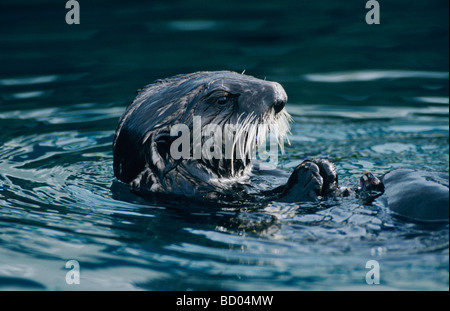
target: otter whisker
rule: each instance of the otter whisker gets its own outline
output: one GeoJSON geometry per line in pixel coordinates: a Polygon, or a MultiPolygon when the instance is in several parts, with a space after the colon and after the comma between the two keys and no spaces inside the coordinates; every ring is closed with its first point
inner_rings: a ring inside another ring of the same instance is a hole
{"type": "Polygon", "coordinates": [[[241,160],[243,165],[246,166],[246,162],[256,158],[256,150],[267,141],[267,139],[270,132],[273,136],[282,153],[284,153],[284,141],[290,143],[286,135],[290,132],[289,124],[291,117],[284,109],[277,115],[275,115],[273,111],[270,111],[261,116],[257,116],[254,112],[239,115],[235,124],[235,133],[231,157],[231,174],[235,176],[234,160],[241,160]]]}
{"type": "Polygon", "coordinates": [[[241,160],[245,167],[245,160],[247,156],[246,145],[248,129],[252,122],[256,117],[253,112],[244,117],[244,113],[238,116],[237,121],[233,124],[235,133],[233,140],[231,151],[231,174],[234,175],[236,174],[234,164],[235,160],[241,160]],[[234,157],[236,153],[236,158],[234,157]]]}
{"type": "Polygon", "coordinates": [[[239,122],[239,118],[238,121],[238,128],[236,132],[235,143],[238,147],[239,155],[239,159],[243,161],[243,163],[245,163],[244,161],[248,155],[247,148],[245,143],[247,134],[248,134],[249,128],[256,117],[253,111],[252,113],[248,114],[242,122],[239,122]]]}

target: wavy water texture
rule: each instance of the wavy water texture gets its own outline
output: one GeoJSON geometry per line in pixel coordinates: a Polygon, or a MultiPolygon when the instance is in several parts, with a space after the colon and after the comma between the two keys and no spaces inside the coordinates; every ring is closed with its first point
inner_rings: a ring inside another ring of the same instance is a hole
{"type": "MultiPolygon", "coordinates": [[[[393,4],[382,3],[382,24],[368,26],[364,21],[365,7],[337,1],[304,2],[282,1],[253,4],[231,1],[210,5],[203,1],[177,2],[157,1],[147,5],[109,1],[107,8],[99,3],[83,7],[81,25],[64,25],[64,8],[50,0],[45,7],[29,9],[16,1],[5,0],[0,11],[1,28],[8,30],[0,35],[0,130],[0,289],[39,290],[283,290],[449,290],[449,225],[418,223],[399,218],[381,204],[364,205],[355,198],[335,198],[316,203],[291,204],[275,202],[262,206],[222,207],[183,200],[179,202],[151,201],[131,193],[121,184],[114,181],[112,166],[112,141],[119,118],[139,88],[159,78],[201,70],[229,69],[282,83],[289,96],[288,110],[294,120],[284,155],[279,155],[279,168],[289,172],[305,159],[327,158],[336,163],[341,185],[354,185],[367,169],[378,177],[400,166],[442,171],[449,171],[448,14],[439,1],[393,4]],[[381,266],[381,285],[367,286],[365,264],[370,259],[378,260],[381,266]],[[78,260],[82,272],[80,285],[70,285],[65,282],[67,260],[78,260]]],[[[282,182],[261,176],[261,186],[271,187],[282,182]]]]}
{"type": "MultiPolygon", "coordinates": [[[[8,136],[4,132],[0,158],[0,210],[1,254],[0,271],[3,287],[25,289],[65,289],[63,267],[66,259],[75,258],[81,262],[89,278],[83,284],[84,289],[230,289],[251,290],[257,282],[260,289],[304,289],[357,288],[364,260],[369,256],[382,260],[385,268],[396,272],[383,278],[388,288],[415,289],[430,288],[439,289],[445,278],[448,254],[448,224],[433,229],[395,219],[383,206],[364,207],[356,200],[338,200],[308,205],[273,203],[255,210],[194,206],[188,209],[151,204],[129,194],[124,197],[110,189],[113,180],[111,144],[114,126],[124,108],[118,106],[92,103],[42,109],[1,111],[0,120],[12,134],[17,130],[21,135],[8,136]],[[397,261],[405,255],[418,267],[407,270],[397,261]],[[20,132],[24,122],[39,125],[33,134],[20,132]],[[339,281],[328,282],[329,273],[340,275],[339,281]],[[179,280],[178,273],[191,275],[189,282],[179,280]],[[427,279],[427,285],[413,283],[418,277],[427,279]]],[[[435,106],[381,107],[327,106],[290,104],[287,109],[294,117],[291,141],[282,160],[282,167],[288,171],[306,158],[327,157],[337,163],[342,183],[352,185],[365,169],[380,175],[394,168],[420,166],[427,169],[448,170],[448,108],[440,102],[435,106]]]]}

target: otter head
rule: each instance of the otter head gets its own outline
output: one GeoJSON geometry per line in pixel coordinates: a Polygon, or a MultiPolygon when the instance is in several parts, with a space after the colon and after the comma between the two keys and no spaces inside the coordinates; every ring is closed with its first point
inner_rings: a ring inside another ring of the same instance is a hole
{"type": "Polygon", "coordinates": [[[220,71],[218,72],[200,72],[159,80],[141,90],[136,98],[127,109],[121,119],[117,128],[113,145],[114,157],[114,173],[117,178],[136,187],[165,192],[171,192],[173,188],[179,189],[183,178],[190,181],[195,180],[197,184],[208,184],[209,180],[239,176],[251,165],[251,161],[257,147],[265,142],[270,131],[281,146],[289,130],[290,117],[284,108],[287,101],[287,95],[280,84],[232,72],[220,71]]]}

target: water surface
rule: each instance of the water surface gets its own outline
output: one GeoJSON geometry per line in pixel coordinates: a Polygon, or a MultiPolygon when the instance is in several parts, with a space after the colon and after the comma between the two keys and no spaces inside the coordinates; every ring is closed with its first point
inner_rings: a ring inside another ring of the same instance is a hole
{"type": "Polygon", "coordinates": [[[317,157],[328,158],[337,164],[341,184],[352,185],[366,169],[380,176],[393,168],[410,167],[444,171],[449,170],[449,142],[448,1],[381,3],[381,25],[366,25],[364,3],[327,1],[298,1],[205,3],[201,1],[154,1],[145,5],[135,1],[81,1],[81,25],[65,25],[66,9],[61,1],[27,1],[26,5],[21,2],[4,0],[0,8],[0,289],[73,290],[343,290],[352,289],[449,290],[449,224],[419,224],[396,217],[381,205],[364,206],[356,200],[331,200],[317,204],[294,204],[272,203],[264,206],[233,208],[184,202],[167,204],[146,201],[114,186],[112,166],[112,140],[119,117],[134,97],[136,90],[158,78],[201,70],[233,70],[279,82],[285,87],[289,97],[287,109],[293,117],[291,141],[280,161],[279,168],[291,170],[305,159],[317,157]],[[368,286],[365,281],[367,261],[373,258],[381,264],[381,284],[368,286]],[[67,285],[65,263],[73,258],[81,265],[81,285],[67,285]]]}

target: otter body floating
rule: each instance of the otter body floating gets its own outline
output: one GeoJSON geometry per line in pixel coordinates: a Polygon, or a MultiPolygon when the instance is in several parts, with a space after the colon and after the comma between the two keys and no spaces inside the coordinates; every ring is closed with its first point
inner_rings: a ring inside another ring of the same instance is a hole
{"type": "MultiPolygon", "coordinates": [[[[281,148],[287,136],[291,119],[285,108],[288,96],[280,84],[229,71],[199,72],[158,80],[141,90],[120,119],[113,142],[114,174],[117,179],[129,185],[131,189],[138,192],[174,195],[212,200],[227,198],[234,201],[247,200],[253,197],[269,201],[274,200],[285,202],[315,201],[324,196],[336,195],[338,191],[338,178],[335,165],[327,160],[305,161],[295,168],[285,184],[278,185],[273,181],[273,189],[256,185],[259,181],[271,179],[276,170],[268,171],[265,179],[251,178],[264,173],[260,169],[255,174],[254,156],[258,147],[264,144],[270,131],[281,148]],[[187,140],[182,139],[187,132],[187,140]]],[[[396,170],[385,175],[381,181],[369,173],[365,173],[361,179],[360,193],[366,193],[368,199],[381,201],[395,213],[416,220],[435,221],[448,220],[449,184],[448,173],[428,172],[413,170],[396,170]]]]}
{"type": "Polygon", "coordinates": [[[397,169],[386,174],[382,179],[385,188],[384,193],[376,200],[380,200],[391,209],[394,213],[414,220],[429,221],[449,221],[449,174],[445,172],[438,172],[410,169],[397,169]]]}

